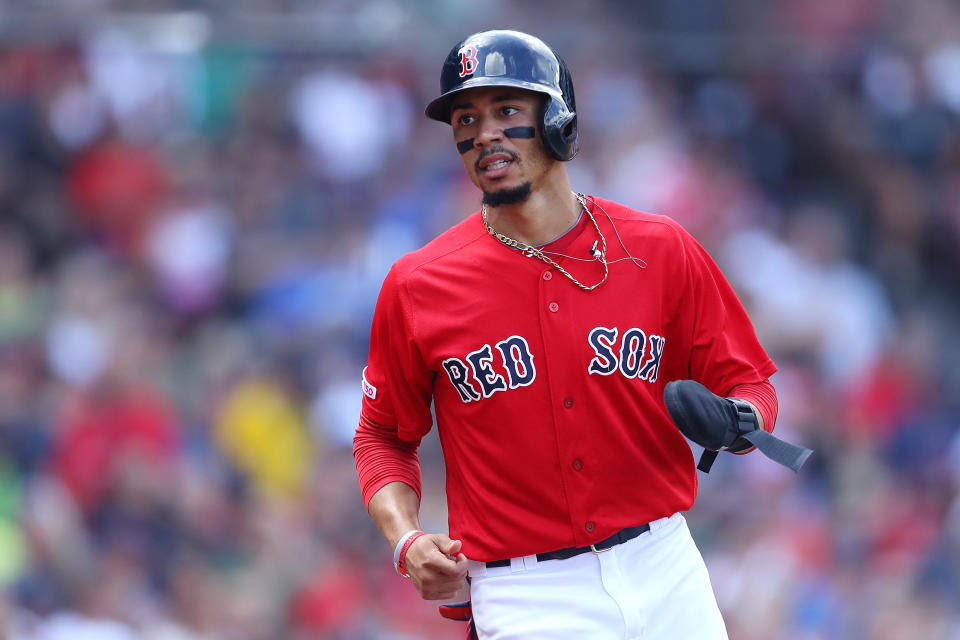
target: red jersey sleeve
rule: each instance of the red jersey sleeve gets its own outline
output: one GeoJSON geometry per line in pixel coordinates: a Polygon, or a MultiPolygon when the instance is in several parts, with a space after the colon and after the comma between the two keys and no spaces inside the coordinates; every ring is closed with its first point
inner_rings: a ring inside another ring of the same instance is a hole
{"type": "Polygon", "coordinates": [[[411,485],[420,495],[420,472],[417,450],[421,439],[432,428],[433,420],[430,409],[434,374],[425,364],[416,345],[415,334],[415,317],[410,309],[399,269],[394,265],[381,288],[372,324],[368,365],[364,371],[362,383],[363,399],[360,422],[354,441],[354,451],[361,488],[366,505],[377,490],[389,482],[400,481],[411,485]]]}
{"type": "Polygon", "coordinates": [[[370,500],[379,489],[390,482],[399,481],[411,486],[420,498],[422,482],[416,443],[404,442],[397,437],[395,426],[377,424],[362,414],[354,439],[354,453],[358,476],[365,506],[369,507],[370,500]]]}
{"type": "Polygon", "coordinates": [[[681,228],[684,252],[684,264],[688,298],[680,300],[678,313],[691,315],[691,350],[689,366],[689,377],[702,383],[714,393],[726,397],[737,384],[762,382],[776,372],[776,367],[759,342],[752,324],[743,306],[729,283],[707,251],[687,232],[681,228]]]}
{"type": "MultiPolygon", "coordinates": [[[[773,432],[778,412],[778,401],[775,389],[768,380],[760,383],[747,383],[738,385],[731,390],[729,397],[733,397],[748,401],[755,406],[762,417],[764,424],[763,429],[768,432],[773,432]]],[[[753,451],[756,447],[751,447],[742,451],[732,452],[739,455],[753,451]]]]}
{"type": "Polygon", "coordinates": [[[769,381],[765,381],[758,383],[747,383],[738,385],[731,390],[728,397],[733,397],[748,401],[755,406],[762,417],[764,422],[764,431],[773,432],[778,412],[778,401],[775,389],[769,381]]]}

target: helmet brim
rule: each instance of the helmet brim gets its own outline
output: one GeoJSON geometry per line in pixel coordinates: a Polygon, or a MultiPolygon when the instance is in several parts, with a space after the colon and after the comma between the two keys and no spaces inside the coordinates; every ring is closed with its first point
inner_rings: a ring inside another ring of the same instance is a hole
{"type": "Polygon", "coordinates": [[[563,101],[561,93],[554,88],[541,84],[508,78],[487,76],[470,79],[453,89],[443,94],[428,104],[425,110],[425,115],[429,118],[449,124],[451,123],[451,101],[458,94],[473,88],[496,86],[509,87],[523,89],[547,95],[563,101]]]}

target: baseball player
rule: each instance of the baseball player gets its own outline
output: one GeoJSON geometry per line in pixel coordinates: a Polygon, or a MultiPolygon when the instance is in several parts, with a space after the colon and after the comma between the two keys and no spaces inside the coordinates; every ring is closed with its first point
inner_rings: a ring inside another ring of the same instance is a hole
{"type": "Polygon", "coordinates": [[[482,209],[394,264],[383,284],[373,320],[369,358],[362,380],[363,406],[354,447],[360,485],[369,513],[394,550],[394,567],[427,599],[453,599],[469,577],[473,632],[481,638],[708,639],[727,637],[705,566],[681,513],[692,506],[697,490],[696,465],[684,434],[705,447],[704,469],[719,450],[746,451],[754,446],[796,469],[807,454],[770,437],[777,414],[777,396],[768,379],[777,369],[760,344],[741,304],[708,253],[675,221],[571,190],[566,167],[578,150],[577,114],[571,75],[561,58],[540,39],[514,31],[489,31],[472,35],[454,47],[441,69],[441,95],[426,107],[426,116],[449,124],[467,174],[482,193],[482,209]],[[446,463],[449,532],[423,532],[419,524],[420,474],[417,446],[433,425],[432,405],[446,463]]]}

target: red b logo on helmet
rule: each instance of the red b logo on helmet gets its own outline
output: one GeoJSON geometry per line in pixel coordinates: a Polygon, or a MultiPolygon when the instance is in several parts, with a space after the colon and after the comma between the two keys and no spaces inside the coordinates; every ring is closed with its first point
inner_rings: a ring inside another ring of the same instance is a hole
{"type": "Polygon", "coordinates": [[[459,51],[460,57],[460,76],[461,78],[474,73],[478,65],[477,54],[477,49],[473,46],[466,46],[459,51]]]}

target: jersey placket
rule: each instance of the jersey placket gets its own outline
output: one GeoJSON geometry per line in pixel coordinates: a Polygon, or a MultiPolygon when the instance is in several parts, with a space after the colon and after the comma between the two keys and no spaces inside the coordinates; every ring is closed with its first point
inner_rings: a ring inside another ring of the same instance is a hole
{"type": "Polygon", "coordinates": [[[578,345],[578,332],[572,313],[574,304],[587,304],[590,294],[579,289],[568,279],[551,267],[542,272],[538,301],[544,360],[546,360],[547,382],[558,462],[562,479],[564,499],[570,519],[571,530],[577,547],[588,544],[597,525],[584,498],[587,493],[584,488],[591,478],[589,444],[586,438],[582,378],[585,363],[577,361],[578,345]]]}

